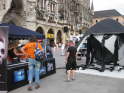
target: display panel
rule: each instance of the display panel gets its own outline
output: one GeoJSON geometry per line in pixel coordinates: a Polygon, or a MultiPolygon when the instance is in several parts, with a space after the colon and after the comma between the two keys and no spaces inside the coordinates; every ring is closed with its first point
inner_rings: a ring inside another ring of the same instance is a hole
{"type": "Polygon", "coordinates": [[[44,66],[40,68],[40,75],[46,74],[46,67],[44,66]]]}
{"type": "Polygon", "coordinates": [[[14,82],[18,82],[24,80],[25,80],[25,74],[24,69],[19,69],[21,70],[14,71],[14,82]]]}
{"type": "Polygon", "coordinates": [[[53,67],[53,63],[48,63],[47,65],[47,69],[48,71],[52,71],[54,68],[53,67]]]}

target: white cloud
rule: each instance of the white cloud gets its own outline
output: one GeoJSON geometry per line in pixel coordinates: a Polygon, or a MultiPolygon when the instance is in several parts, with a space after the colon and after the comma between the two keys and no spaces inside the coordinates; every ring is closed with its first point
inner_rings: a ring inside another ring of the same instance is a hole
{"type": "Polygon", "coordinates": [[[94,9],[95,11],[102,10],[115,9],[121,13],[122,14],[124,14],[124,0],[93,0],[94,5],[94,9]]]}

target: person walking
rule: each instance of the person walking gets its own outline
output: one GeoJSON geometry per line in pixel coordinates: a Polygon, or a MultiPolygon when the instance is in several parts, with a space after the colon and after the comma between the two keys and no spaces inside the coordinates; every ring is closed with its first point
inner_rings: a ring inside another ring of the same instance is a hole
{"type": "Polygon", "coordinates": [[[67,51],[65,61],[66,65],[67,77],[67,81],[74,80],[75,80],[75,71],[77,66],[76,61],[76,54],[77,50],[74,43],[72,42],[74,41],[70,41],[68,50],[67,51]]]}
{"type": "Polygon", "coordinates": [[[65,45],[66,44],[62,43],[61,48],[61,56],[64,56],[65,54],[65,45]]]}
{"type": "Polygon", "coordinates": [[[33,76],[35,79],[35,86],[36,84],[35,88],[38,89],[40,87],[39,82],[39,76],[40,78],[39,74],[41,63],[39,61],[35,60],[35,53],[36,47],[40,49],[42,52],[43,50],[43,49],[40,43],[38,42],[36,42],[36,38],[32,37],[34,38],[30,38],[30,42],[29,42],[22,47],[22,51],[28,58],[28,62],[29,62],[28,66],[29,70],[28,75],[29,85],[28,90],[31,91],[32,90],[33,76]]]}
{"type": "Polygon", "coordinates": [[[66,52],[67,52],[69,45],[69,43],[70,42],[66,41],[65,46],[65,55],[66,57],[66,52]]]}

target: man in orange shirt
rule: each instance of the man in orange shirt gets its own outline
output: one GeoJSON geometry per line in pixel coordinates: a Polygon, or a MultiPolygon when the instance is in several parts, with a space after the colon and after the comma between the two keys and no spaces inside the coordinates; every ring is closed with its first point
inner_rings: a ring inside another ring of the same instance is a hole
{"type": "Polygon", "coordinates": [[[31,38],[30,41],[31,42],[29,42],[25,45],[22,47],[22,52],[26,55],[28,59],[29,64],[28,68],[29,66],[29,71],[28,75],[29,85],[28,90],[30,90],[31,92],[32,88],[33,76],[35,77],[35,81],[36,85],[35,87],[36,89],[40,87],[39,82],[39,75],[40,67],[41,63],[39,61],[35,60],[35,55],[36,45],[38,49],[39,48],[42,52],[43,50],[43,49],[40,43],[35,41],[37,40],[35,38],[31,38]]]}

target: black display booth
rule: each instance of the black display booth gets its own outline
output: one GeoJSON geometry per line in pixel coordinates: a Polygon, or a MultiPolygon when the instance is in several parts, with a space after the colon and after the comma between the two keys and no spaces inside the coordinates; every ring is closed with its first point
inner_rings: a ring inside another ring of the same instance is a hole
{"type": "MultiPolygon", "coordinates": [[[[27,84],[28,84],[28,63],[25,63],[21,62],[17,64],[7,65],[6,69],[7,67],[6,71],[7,69],[7,88],[6,86],[7,91],[8,91],[18,88],[27,84]]],[[[40,78],[42,78],[49,75],[54,74],[56,71],[55,62],[55,58],[51,58],[44,60],[41,65],[42,65],[40,71],[40,78]]]]}
{"type": "MultiPolygon", "coordinates": [[[[3,61],[0,65],[0,91],[5,91],[7,92],[20,87],[25,85],[28,84],[28,63],[23,61],[24,62],[18,62],[11,64],[7,64],[7,56],[5,60],[4,58],[3,61]]],[[[28,39],[30,37],[35,35],[36,37],[41,39],[42,37],[42,35],[38,33],[21,27],[10,24],[0,24],[0,32],[5,31],[9,30],[8,31],[8,35],[6,32],[6,39],[12,40],[16,39],[20,40],[18,39],[28,39]]],[[[48,59],[44,59],[44,60],[41,64],[40,74],[40,78],[42,78],[46,76],[50,75],[56,72],[55,58],[46,58],[48,59]]],[[[7,42],[6,45],[8,45],[7,42]]]]}
{"type": "Polygon", "coordinates": [[[108,69],[112,71],[117,66],[119,66],[123,68],[124,64],[123,64],[124,59],[123,58],[124,54],[120,51],[123,51],[124,53],[124,26],[123,26],[119,23],[116,21],[112,19],[106,19],[101,21],[100,22],[93,26],[85,33],[83,39],[86,36],[88,36],[87,41],[87,47],[86,62],[85,66],[83,66],[85,70],[85,68],[89,68],[96,69],[100,71],[105,71],[103,70],[108,69]]]}

